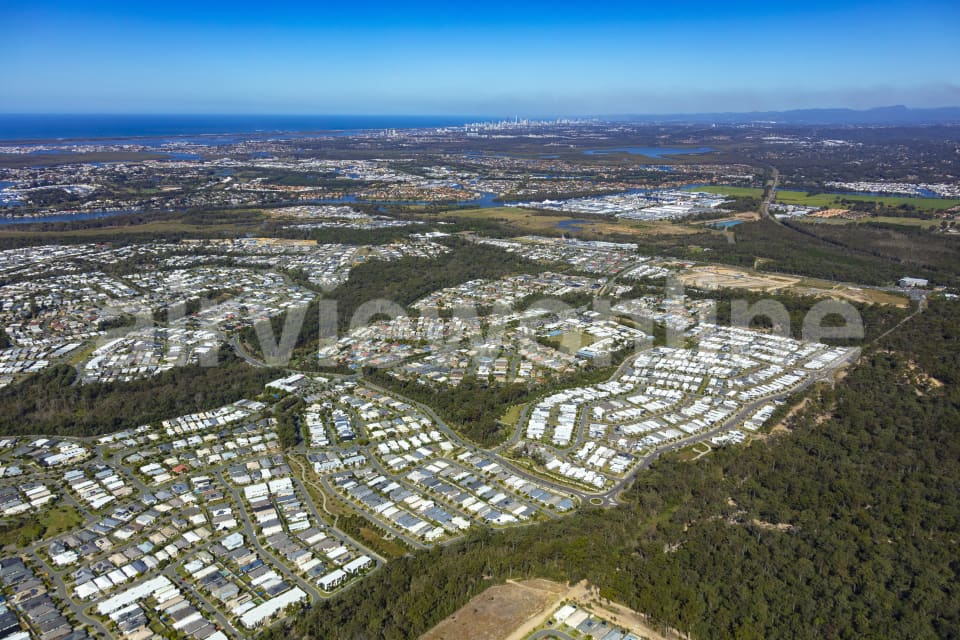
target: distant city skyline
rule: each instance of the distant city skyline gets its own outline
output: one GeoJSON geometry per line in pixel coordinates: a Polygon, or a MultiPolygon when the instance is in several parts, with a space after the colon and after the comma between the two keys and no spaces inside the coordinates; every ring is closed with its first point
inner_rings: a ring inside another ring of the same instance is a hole
{"type": "Polygon", "coordinates": [[[613,2],[600,6],[568,2],[486,3],[482,9],[463,3],[370,3],[347,5],[233,2],[189,3],[178,0],[148,7],[124,2],[25,2],[9,0],[0,7],[1,113],[452,114],[551,116],[767,111],[827,107],[868,108],[902,103],[917,108],[960,105],[960,5],[954,2],[899,2],[711,3],[696,1],[677,6],[613,2]]]}

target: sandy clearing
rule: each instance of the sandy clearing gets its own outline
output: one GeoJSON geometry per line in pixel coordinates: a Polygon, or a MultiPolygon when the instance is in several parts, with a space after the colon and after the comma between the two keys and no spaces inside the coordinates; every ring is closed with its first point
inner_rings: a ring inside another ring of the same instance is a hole
{"type": "Polygon", "coordinates": [[[597,590],[583,581],[571,586],[543,579],[533,579],[522,581],[509,580],[504,584],[491,587],[473,598],[465,605],[422,636],[419,640],[522,640],[550,619],[562,602],[567,602],[590,611],[593,615],[650,640],[676,640],[682,636],[675,632],[662,633],[650,626],[644,616],[618,603],[601,598],[597,590]]]}

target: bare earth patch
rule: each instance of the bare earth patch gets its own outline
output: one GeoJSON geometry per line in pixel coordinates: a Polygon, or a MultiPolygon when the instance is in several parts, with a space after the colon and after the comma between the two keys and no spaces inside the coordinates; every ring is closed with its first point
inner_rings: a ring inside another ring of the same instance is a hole
{"type": "Polygon", "coordinates": [[[674,640],[682,637],[676,631],[668,631],[665,635],[651,627],[644,616],[617,603],[601,598],[596,590],[584,581],[571,586],[543,579],[534,579],[520,582],[509,581],[505,584],[492,587],[470,600],[467,604],[422,636],[419,640],[522,640],[547,621],[564,601],[588,610],[594,615],[627,629],[648,640],[674,640]]]}
{"type": "Polygon", "coordinates": [[[720,265],[704,265],[690,268],[681,272],[679,276],[684,285],[707,289],[721,289],[726,288],[743,289],[755,292],[774,292],[784,290],[803,295],[821,298],[840,298],[860,303],[873,303],[891,305],[905,308],[910,303],[906,297],[877,289],[840,284],[822,280],[767,273],[720,265]]]}
{"type": "Polygon", "coordinates": [[[505,640],[526,622],[536,618],[541,614],[549,615],[567,592],[567,587],[547,580],[535,579],[518,582],[511,582],[491,587],[473,598],[464,606],[421,637],[422,640],[505,640]]]}
{"type": "Polygon", "coordinates": [[[776,524],[756,519],[752,519],[751,524],[762,529],[769,530],[774,530],[783,532],[793,530],[794,525],[787,523],[778,523],[776,524]]]}
{"type": "Polygon", "coordinates": [[[741,269],[716,265],[693,267],[681,273],[679,278],[687,285],[707,289],[730,288],[740,288],[755,291],[763,291],[768,292],[793,286],[800,282],[800,278],[751,272],[741,269]]]}

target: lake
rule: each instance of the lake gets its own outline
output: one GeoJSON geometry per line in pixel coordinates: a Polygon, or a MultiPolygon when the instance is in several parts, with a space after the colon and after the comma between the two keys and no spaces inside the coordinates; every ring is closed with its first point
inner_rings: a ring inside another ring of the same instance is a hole
{"type": "Polygon", "coordinates": [[[725,221],[720,221],[709,223],[708,224],[710,227],[722,230],[726,230],[738,225],[742,223],[742,220],[729,220],[725,221]]]}
{"type": "Polygon", "coordinates": [[[581,225],[590,224],[590,220],[574,219],[563,220],[556,223],[556,227],[561,230],[577,232],[582,230],[581,225]]]}
{"type": "Polygon", "coordinates": [[[618,148],[584,150],[583,155],[605,155],[621,153],[632,155],[639,155],[654,158],[662,158],[666,156],[698,154],[710,153],[714,149],[707,147],[685,148],[675,147],[616,147],[618,148]]]}

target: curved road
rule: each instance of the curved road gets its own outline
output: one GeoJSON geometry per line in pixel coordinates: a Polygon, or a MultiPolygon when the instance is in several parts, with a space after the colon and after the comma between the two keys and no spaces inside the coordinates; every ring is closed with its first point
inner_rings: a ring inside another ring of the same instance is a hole
{"type": "Polygon", "coordinates": [[[554,629],[543,629],[528,636],[528,640],[552,639],[565,640],[574,640],[574,637],[562,631],[554,629]]]}
{"type": "Polygon", "coordinates": [[[769,206],[775,199],[779,178],[779,172],[777,168],[772,167],[772,171],[771,178],[767,185],[769,188],[766,196],[761,203],[760,210],[761,217],[767,218],[778,224],[782,224],[780,220],[773,216],[769,212],[769,206]]]}

